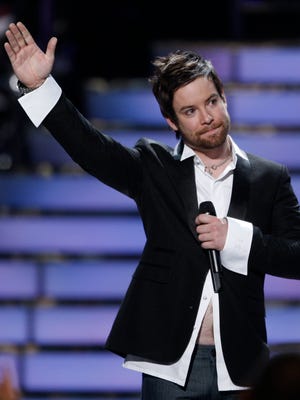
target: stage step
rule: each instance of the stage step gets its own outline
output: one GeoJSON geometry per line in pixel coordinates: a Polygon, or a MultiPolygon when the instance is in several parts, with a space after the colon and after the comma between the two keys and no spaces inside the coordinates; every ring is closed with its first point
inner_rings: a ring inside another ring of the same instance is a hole
{"type": "MultiPolygon", "coordinates": [[[[243,127],[233,127],[230,133],[239,146],[244,150],[278,162],[284,163],[293,171],[300,171],[300,162],[298,153],[298,149],[300,145],[300,125],[295,129],[277,128],[268,124],[268,126],[262,127],[256,127],[252,130],[248,125],[243,127]]],[[[36,168],[41,166],[41,171],[44,168],[51,171],[58,169],[60,173],[71,173],[75,171],[78,174],[83,172],[81,168],[71,160],[67,154],[62,148],[49,134],[45,134],[38,130],[34,130],[30,129],[28,133],[28,140],[30,143],[30,157],[33,164],[36,168]]],[[[120,129],[114,129],[102,128],[103,132],[108,134],[126,146],[134,146],[137,141],[143,137],[149,138],[174,147],[177,141],[173,132],[161,129],[157,131],[153,130],[146,131],[141,129],[132,129],[128,128],[120,129]]],[[[92,182],[88,185],[94,186],[92,182]]]]}
{"type": "Polygon", "coordinates": [[[140,219],[136,216],[116,216],[112,217],[100,216],[43,216],[39,215],[27,216],[0,216],[0,231],[1,235],[0,248],[0,255],[32,255],[53,254],[87,256],[107,256],[111,255],[116,256],[127,256],[140,254],[145,241],[145,236],[140,219]]]}

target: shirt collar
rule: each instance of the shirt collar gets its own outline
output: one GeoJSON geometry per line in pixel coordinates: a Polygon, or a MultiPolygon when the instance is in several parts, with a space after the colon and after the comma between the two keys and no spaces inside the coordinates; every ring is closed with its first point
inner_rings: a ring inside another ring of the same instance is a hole
{"type": "MultiPolygon", "coordinates": [[[[195,152],[188,146],[182,142],[181,138],[178,143],[176,145],[174,151],[174,155],[178,157],[181,161],[183,161],[188,158],[193,157],[197,157],[195,152]]],[[[246,151],[241,150],[237,144],[229,134],[228,136],[232,144],[232,148],[233,162],[235,166],[237,161],[237,156],[239,156],[246,160],[248,160],[248,158],[245,152],[246,151]]]]}

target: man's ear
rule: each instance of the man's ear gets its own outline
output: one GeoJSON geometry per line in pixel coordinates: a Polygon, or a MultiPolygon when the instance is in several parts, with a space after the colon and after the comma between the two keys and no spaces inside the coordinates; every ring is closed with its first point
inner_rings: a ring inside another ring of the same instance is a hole
{"type": "Polygon", "coordinates": [[[177,130],[178,132],[178,128],[177,126],[171,119],[167,118],[165,118],[167,123],[172,130],[176,132],[177,130]]]}
{"type": "Polygon", "coordinates": [[[221,97],[225,105],[227,105],[227,100],[225,94],[224,90],[223,92],[222,90],[221,97]]]}

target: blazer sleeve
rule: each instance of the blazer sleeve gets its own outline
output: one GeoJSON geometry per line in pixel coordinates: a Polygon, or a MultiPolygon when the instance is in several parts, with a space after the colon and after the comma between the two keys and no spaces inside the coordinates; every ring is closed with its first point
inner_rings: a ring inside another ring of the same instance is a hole
{"type": "MultiPolygon", "coordinates": [[[[286,167],[281,165],[281,172],[278,181],[278,186],[274,198],[268,206],[272,209],[271,226],[270,232],[264,233],[259,226],[253,226],[253,237],[249,257],[249,262],[248,267],[257,271],[281,277],[296,279],[300,279],[300,218],[299,203],[292,186],[290,176],[286,167]]],[[[268,190],[266,183],[266,190],[268,190]]]]}
{"type": "Polygon", "coordinates": [[[45,119],[43,125],[62,146],[70,156],[81,168],[107,185],[130,197],[134,197],[141,181],[142,175],[142,164],[140,158],[140,153],[138,149],[124,146],[120,143],[109,136],[101,132],[84,117],[62,93],[61,97],[45,119]]]}

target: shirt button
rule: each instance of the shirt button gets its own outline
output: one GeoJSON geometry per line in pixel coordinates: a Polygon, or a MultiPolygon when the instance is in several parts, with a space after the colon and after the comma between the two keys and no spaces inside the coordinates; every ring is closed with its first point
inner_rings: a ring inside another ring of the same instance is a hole
{"type": "Polygon", "coordinates": [[[207,296],[205,294],[203,297],[203,300],[207,300],[207,296]]]}

